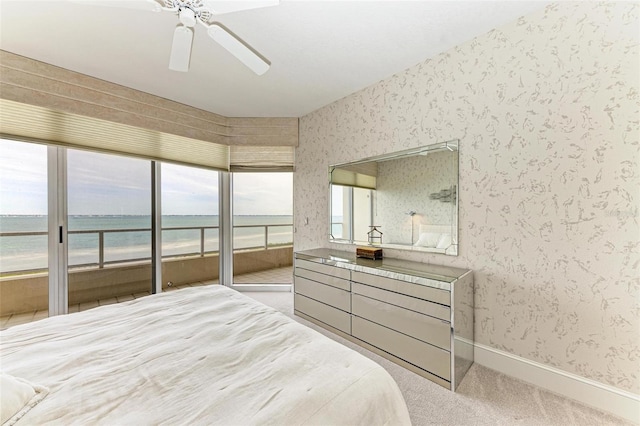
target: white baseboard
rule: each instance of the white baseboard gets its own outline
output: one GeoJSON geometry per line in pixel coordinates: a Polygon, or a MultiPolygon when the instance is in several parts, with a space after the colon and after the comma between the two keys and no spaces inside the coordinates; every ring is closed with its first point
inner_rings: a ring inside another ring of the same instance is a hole
{"type": "Polygon", "coordinates": [[[640,425],[640,396],[602,383],[573,374],[499,350],[480,344],[476,343],[474,350],[475,362],[486,367],[537,386],[587,405],[612,414],[640,425]]]}

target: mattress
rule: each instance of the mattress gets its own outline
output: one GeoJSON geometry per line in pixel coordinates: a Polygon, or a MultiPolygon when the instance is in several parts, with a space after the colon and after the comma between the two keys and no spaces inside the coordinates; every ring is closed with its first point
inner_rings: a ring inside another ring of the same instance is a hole
{"type": "Polygon", "coordinates": [[[4,372],[48,389],[48,394],[19,420],[18,424],[243,424],[338,424],[395,425],[410,424],[406,405],[396,384],[387,372],[373,361],[258,302],[223,286],[206,286],[179,290],[13,327],[0,332],[0,366],[4,372]]]}

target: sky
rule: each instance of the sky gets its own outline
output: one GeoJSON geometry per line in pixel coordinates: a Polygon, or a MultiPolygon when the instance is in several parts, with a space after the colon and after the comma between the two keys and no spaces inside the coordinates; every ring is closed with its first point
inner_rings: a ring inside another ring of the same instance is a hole
{"type": "Polygon", "coordinates": [[[28,144],[3,140],[0,143],[0,214],[37,214],[42,215],[47,213],[47,149],[45,145],[28,144]]]}
{"type": "MultiPolygon", "coordinates": [[[[149,215],[151,199],[150,183],[151,177],[151,165],[147,160],[68,149],[67,161],[68,211],[69,215],[149,215]]],[[[47,146],[1,139],[0,144],[0,215],[47,215],[47,146]]],[[[218,173],[214,171],[162,163],[162,215],[218,215],[218,173]]],[[[292,215],[292,173],[239,173],[233,175],[234,187],[234,215],[292,215]]]]}

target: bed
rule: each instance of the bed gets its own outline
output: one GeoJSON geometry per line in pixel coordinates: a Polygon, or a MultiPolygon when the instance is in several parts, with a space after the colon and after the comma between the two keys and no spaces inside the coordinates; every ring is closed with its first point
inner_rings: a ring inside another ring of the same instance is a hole
{"type": "Polygon", "coordinates": [[[384,369],[369,359],[266,306],[227,287],[214,285],[179,290],[13,327],[0,332],[3,412],[8,408],[9,389],[22,389],[22,384],[33,388],[23,408],[7,420],[8,424],[109,424],[261,424],[340,424],[395,425],[410,424],[407,408],[397,385],[384,369]]]}

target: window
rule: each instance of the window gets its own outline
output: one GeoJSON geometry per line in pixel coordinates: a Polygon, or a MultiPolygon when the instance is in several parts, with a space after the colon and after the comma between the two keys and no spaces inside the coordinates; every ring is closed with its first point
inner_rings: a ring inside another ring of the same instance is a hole
{"type": "MultiPolygon", "coordinates": [[[[162,290],[189,285],[219,282],[221,244],[220,211],[228,218],[231,205],[221,206],[219,192],[223,182],[225,197],[232,191],[233,215],[231,232],[233,236],[234,254],[234,272],[241,283],[272,284],[290,284],[292,280],[293,205],[292,196],[292,173],[249,173],[223,174],[212,170],[168,164],[124,156],[7,140],[2,139],[0,149],[0,275],[3,279],[0,306],[1,326],[11,325],[9,318],[24,322],[52,315],[86,310],[97,306],[125,301],[159,291],[158,278],[162,279],[162,290]],[[154,233],[154,223],[160,221],[162,230],[154,233]],[[161,247],[153,235],[162,240],[161,247]]],[[[227,267],[224,282],[228,285],[231,269],[227,267]]]]}

